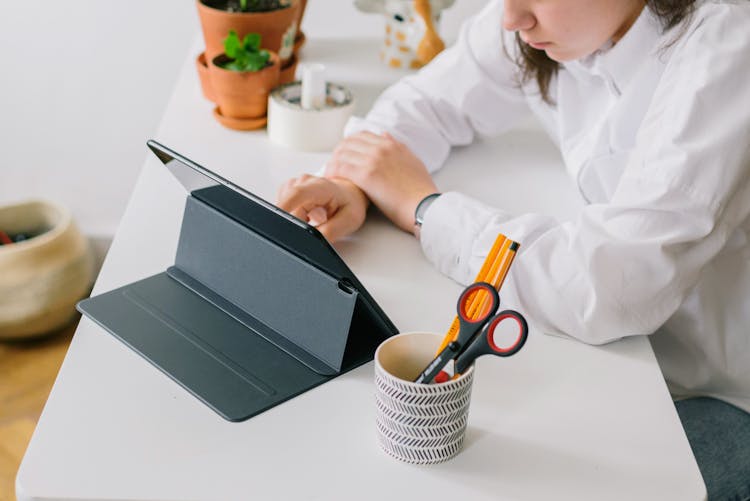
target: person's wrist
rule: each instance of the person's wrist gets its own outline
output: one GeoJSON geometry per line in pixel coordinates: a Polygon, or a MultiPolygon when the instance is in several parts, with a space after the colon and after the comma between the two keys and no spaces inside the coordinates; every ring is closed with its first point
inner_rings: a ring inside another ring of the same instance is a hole
{"type": "Polygon", "coordinates": [[[421,236],[421,230],[425,216],[432,203],[442,194],[438,192],[433,192],[422,197],[416,205],[413,218],[413,235],[419,240],[421,236]]]}
{"type": "Polygon", "coordinates": [[[349,192],[351,196],[362,201],[367,209],[371,202],[371,201],[366,192],[354,182],[347,178],[341,177],[331,177],[330,180],[336,184],[337,184],[343,189],[349,192]]]}

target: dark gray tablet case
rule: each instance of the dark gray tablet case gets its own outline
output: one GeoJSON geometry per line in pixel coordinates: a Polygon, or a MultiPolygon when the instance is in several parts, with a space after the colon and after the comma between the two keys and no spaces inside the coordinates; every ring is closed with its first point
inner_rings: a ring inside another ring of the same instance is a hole
{"type": "Polygon", "coordinates": [[[211,178],[213,182],[202,185],[187,197],[175,264],[164,272],[80,302],[77,308],[228,420],[242,421],[372,359],[376,347],[382,340],[398,331],[318,232],[214,174],[150,140],[149,145],[166,164],[176,161],[211,178]]]}

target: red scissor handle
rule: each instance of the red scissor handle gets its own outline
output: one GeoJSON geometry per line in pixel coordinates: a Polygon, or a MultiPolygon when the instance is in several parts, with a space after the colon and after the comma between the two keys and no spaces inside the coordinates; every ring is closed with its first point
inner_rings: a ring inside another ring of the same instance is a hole
{"type": "Polygon", "coordinates": [[[490,284],[486,282],[477,282],[470,285],[464,290],[459,298],[457,305],[457,310],[459,321],[468,326],[484,325],[488,320],[498,309],[500,300],[496,289],[490,284]]]}
{"type": "Polygon", "coordinates": [[[518,312],[514,310],[503,310],[492,318],[484,329],[465,350],[464,349],[456,360],[455,367],[456,374],[463,372],[474,360],[480,356],[488,354],[504,357],[512,356],[520,350],[524,345],[528,336],[528,325],[524,317],[518,312]],[[495,330],[501,322],[511,320],[517,322],[518,326],[518,336],[514,342],[509,346],[500,346],[496,344],[494,338],[495,330]]]}

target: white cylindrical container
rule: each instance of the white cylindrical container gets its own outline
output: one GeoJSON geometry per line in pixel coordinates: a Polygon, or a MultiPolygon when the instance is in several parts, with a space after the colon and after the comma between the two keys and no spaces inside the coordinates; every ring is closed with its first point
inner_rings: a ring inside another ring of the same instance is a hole
{"type": "Polygon", "coordinates": [[[304,151],[331,151],[342,137],[344,127],[354,110],[354,98],[351,92],[342,86],[330,83],[326,84],[326,96],[325,107],[306,109],[301,104],[302,88],[301,82],[297,81],[275,88],[269,97],[267,132],[270,139],[276,143],[294,149],[304,151]]]}

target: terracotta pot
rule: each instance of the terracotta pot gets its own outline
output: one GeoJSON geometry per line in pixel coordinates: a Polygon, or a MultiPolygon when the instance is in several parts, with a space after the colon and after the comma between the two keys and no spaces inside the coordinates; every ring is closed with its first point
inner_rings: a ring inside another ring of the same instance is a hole
{"type": "Polygon", "coordinates": [[[261,43],[262,47],[278,53],[282,63],[291,57],[293,51],[295,38],[300,18],[300,0],[292,0],[290,6],[272,11],[264,12],[230,12],[221,8],[225,2],[218,0],[197,0],[197,6],[206,48],[206,60],[210,61],[224,51],[223,42],[230,30],[235,30],[242,39],[247,33],[257,33],[261,35],[261,43]]]}
{"type": "Polygon", "coordinates": [[[202,93],[206,99],[212,102],[216,102],[216,101],[210,81],[209,71],[204,51],[196,59],[196,67],[198,72],[202,93]]]}
{"type": "Polygon", "coordinates": [[[295,77],[296,68],[298,63],[298,57],[294,53],[291,58],[281,67],[279,85],[285,84],[294,81],[295,77]]]}
{"type": "Polygon", "coordinates": [[[75,313],[75,305],[77,301],[88,295],[93,279],[93,255],[87,240],[79,231],[67,209],[44,202],[32,201],[0,208],[0,226],[6,233],[39,233],[33,237],[21,242],[0,246],[0,338],[19,338],[35,336],[53,331],[67,324],[75,313]]]}
{"type": "Polygon", "coordinates": [[[307,0],[299,0],[300,5],[298,21],[297,26],[299,31],[300,29],[301,31],[302,22],[307,4],[307,0]]]}
{"type": "Polygon", "coordinates": [[[300,55],[299,52],[304,45],[306,41],[306,37],[303,31],[298,31],[297,35],[294,42],[294,47],[293,51],[294,55],[298,57],[298,59],[300,55]]]}
{"type": "Polygon", "coordinates": [[[209,68],[210,84],[221,114],[226,117],[237,118],[259,118],[266,115],[268,98],[270,92],[279,82],[281,66],[279,58],[275,52],[271,52],[270,65],[259,71],[253,72],[238,72],[222,68],[220,64],[229,59],[224,54],[214,57],[209,68]]]}
{"type": "MultiPolygon", "coordinates": [[[[196,59],[196,66],[199,76],[202,92],[205,98],[210,101],[216,103],[217,101],[211,85],[208,66],[206,65],[205,53],[201,53],[196,59]]],[[[284,84],[294,81],[296,69],[299,61],[296,52],[281,66],[279,84],[284,84]]]]}

